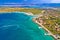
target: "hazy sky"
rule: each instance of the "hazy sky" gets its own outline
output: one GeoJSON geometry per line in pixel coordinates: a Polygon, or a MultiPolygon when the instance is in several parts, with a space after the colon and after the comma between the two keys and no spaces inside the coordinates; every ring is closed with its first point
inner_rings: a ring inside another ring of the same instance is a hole
{"type": "Polygon", "coordinates": [[[53,0],[50,2],[55,3],[60,3],[60,0],[53,0]]]}
{"type": "Polygon", "coordinates": [[[42,0],[39,2],[46,3],[60,3],[60,0],[42,0]]]}

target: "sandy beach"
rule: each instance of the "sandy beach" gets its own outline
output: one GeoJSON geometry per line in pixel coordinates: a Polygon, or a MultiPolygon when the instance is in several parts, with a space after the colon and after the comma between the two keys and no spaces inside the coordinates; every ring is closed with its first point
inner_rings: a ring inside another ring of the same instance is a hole
{"type": "Polygon", "coordinates": [[[53,34],[46,28],[36,20],[35,19],[34,17],[33,20],[35,22],[43,28],[49,33],[49,35],[53,36],[55,39],[56,40],[58,40],[56,36],[53,34]]]}

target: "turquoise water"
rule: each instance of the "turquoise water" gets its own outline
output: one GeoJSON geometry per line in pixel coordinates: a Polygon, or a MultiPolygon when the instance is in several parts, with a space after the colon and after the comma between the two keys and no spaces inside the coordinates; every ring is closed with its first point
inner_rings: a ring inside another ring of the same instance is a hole
{"type": "Polygon", "coordinates": [[[12,12],[10,13],[3,13],[5,14],[1,13],[0,16],[0,40],[53,40],[55,39],[51,36],[45,35],[43,34],[48,33],[42,28],[39,29],[38,27],[40,26],[38,25],[34,22],[32,20],[32,16],[29,16],[23,13],[17,13],[19,12],[14,13],[16,12],[12,12]]]}

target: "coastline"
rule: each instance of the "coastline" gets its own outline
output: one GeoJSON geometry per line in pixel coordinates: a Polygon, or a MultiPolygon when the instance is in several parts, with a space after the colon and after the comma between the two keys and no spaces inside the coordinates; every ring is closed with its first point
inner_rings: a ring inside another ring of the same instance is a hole
{"type": "MultiPolygon", "coordinates": [[[[53,34],[46,28],[40,23],[36,20],[35,19],[34,17],[33,20],[33,21],[39,25],[48,32],[48,34],[52,36],[57,40],[58,40],[56,36],[53,34]]],[[[21,13],[25,13],[27,15],[32,15],[33,17],[34,14],[30,12],[23,12],[17,11],[13,11],[11,12],[21,13]]],[[[1,13],[7,13],[3,11],[4,12],[0,12],[1,13]]],[[[8,13],[12,13],[10,12],[8,11],[8,13]]],[[[43,10],[42,13],[44,12],[43,10]]]]}
{"type": "MultiPolygon", "coordinates": [[[[29,12],[14,12],[17,13],[25,13],[27,15],[33,15],[33,13],[29,12]]],[[[12,13],[10,12],[0,12],[0,14],[3,13],[12,13]]]]}
{"type": "Polygon", "coordinates": [[[33,21],[39,25],[48,32],[48,34],[55,38],[55,40],[58,40],[56,36],[53,34],[46,28],[36,20],[35,19],[34,17],[33,20],[33,21]]]}
{"type": "Polygon", "coordinates": [[[9,8],[3,7],[5,8],[0,8],[0,12],[24,12],[33,14],[37,14],[41,13],[42,9],[32,8],[19,8],[21,7],[17,8],[19,7],[14,8],[8,7],[9,8]]]}

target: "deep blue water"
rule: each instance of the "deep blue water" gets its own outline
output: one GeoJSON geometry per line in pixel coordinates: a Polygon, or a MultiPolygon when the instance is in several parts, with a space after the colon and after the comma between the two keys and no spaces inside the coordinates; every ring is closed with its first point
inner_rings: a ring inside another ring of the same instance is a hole
{"type": "Polygon", "coordinates": [[[1,13],[0,16],[0,40],[53,40],[55,39],[51,36],[45,35],[43,34],[48,33],[42,28],[39,29],[39,25],[38,25],[34,22],[32,20],[32,16],[29,16],[23,13],[20,13],[16,12],[18,13],[12,12],[10,13],[1,13]]]}

